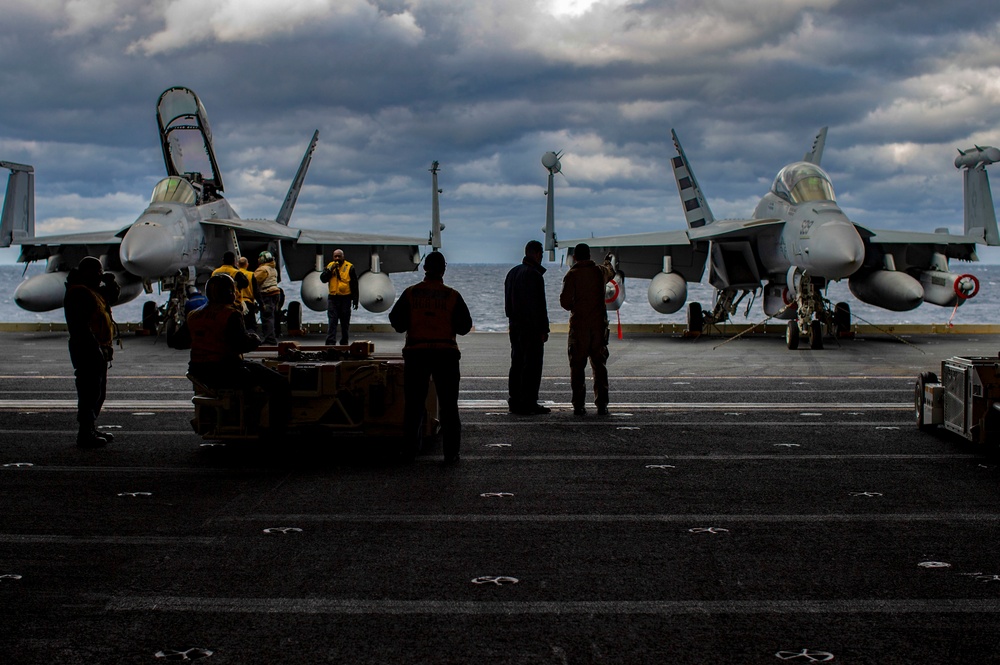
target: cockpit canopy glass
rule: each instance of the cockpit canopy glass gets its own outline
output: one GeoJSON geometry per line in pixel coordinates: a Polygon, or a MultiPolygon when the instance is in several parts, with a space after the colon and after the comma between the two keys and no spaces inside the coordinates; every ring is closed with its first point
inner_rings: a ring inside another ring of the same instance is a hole
{"type": "Polygon", "coordinates": [[[151,198],[151,203],[163,202],[173,203],[177,203],[185,205],[194,205],[197,201],[197,194],[195,189],[188,181],[183,178],[175,176],[171,176],[163,179],[154,187],[151,198]]]}
{"type": "Polygon", "coordinates": [[[793,204],[800,204],[811,201],[835,201],[835,194],[829,176],[817,165],[807,162],[797,162],[784,167],[777,175],[772,186],[772,192],[793,204]]]}

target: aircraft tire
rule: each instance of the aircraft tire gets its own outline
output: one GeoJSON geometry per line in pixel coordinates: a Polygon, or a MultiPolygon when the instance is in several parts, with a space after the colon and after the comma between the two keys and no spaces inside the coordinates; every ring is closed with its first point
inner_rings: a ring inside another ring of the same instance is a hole
{"type": "Polygon", "coordinates": [[[798,349],[800,335],[797,321],[793,320],[788,322],[786,329],[786,345],[789,350],[794,350],[798,349]]]}
{"type": "Polygon", "coordinates": [[[704,315],[700,303],[696,302],[689,302],[687,309],[687,328],[690,333],[701,334],[704,326],[704,315]]]}
{"type": "Polygon", "coordinates": [[[301,331],[302,327],[302,304],[298,301],[291,301],[288,306],[287,310],[286,323],[289,333],[301,331]]]}
{"type": "Polygon", "coordinates": [[[835,305],[833,317],[833,321],[834,331],[837,336],[841,336],[849,333],[851,328],[852,322],[851,312],[849,303],[844,302],[840,302],[835,305]]]}
{"type": "Polygon", "coordinates": [[[142,315],[142,329],[153,335],[157,332],[158,320],[157,304],[153,301],[148,301],[143,304],[142,315]]]}
{"type": "Polygon", "coordinates": [[[810,337],[809,341],[810,349],[817,350],[823,350],[823,331],[822,322],[817,320],[810,321],[810,337]]]}
{"type": "Polygon", "coordinates": [[[915,385],[915,391],[914,395],[916,423],[919,430],[926,431],[933,429],[933,424],[925,422],[924,416],[925,394],[925,385],[929,383],[938,383],[938,378],[936,374],[932,372],[924,372],[919,375],[915,385]]]}

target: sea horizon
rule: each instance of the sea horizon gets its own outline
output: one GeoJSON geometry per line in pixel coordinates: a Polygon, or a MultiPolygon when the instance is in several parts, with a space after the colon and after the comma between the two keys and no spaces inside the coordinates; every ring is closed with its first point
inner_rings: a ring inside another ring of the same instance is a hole
{"type": "MultiPolygon", "coordinates": [[[[848,302],[855,322],[879,325],[964,323],[969,324],[989,324],[997,322],[1000,309],[1000,264],[971,263],[951,266],[953,270],[973,274],[980,282],[980,292],[957,308],[924,304],[909,312],[893,312],[860,302],[850,293],[846,280],[829,284],[826,296],[832,303],[848,302]]],[[[503,281],[512,263],[449,263],[444,282],[459,290],[468,304],[477,331],[507,331],[503,299],[503,281]]],[[[44,271],[44,263],[28,265],[0,265],[0,323],[59,323],[65,320],[61,309],[37,313],[23,310],[14,303],[13,294],[19,281],[44,271]]],[[[648,279],[625,278],[626,301],[618,311],[608,311],[613,326],[620,319],[623,324],[686,323],[686,305],[673,314],[663,315],[652,309],[647,300],[648,279]]],[[[544,264],[548,315],[551,323],[568,323],[569,314],[559,306],[558,297],[566,265],[544,264]]],[[[169,295],[157,292],[154,285],[154,292],[113,308],[114,318],[121,323],[139,323],[144,303],[151,300],[162,306],[169,295]]],[[[732,319],[733,323],[758,323],[767,319],[762,310],[762,298],[748,296],[732,319]]],[[[688,284],[688,302],[696,301],[709,311],[715,290],[704,282],[688,284]]],[[[424,271],[418,270],[390,275],[398,297],[402,290],[422,279],[424,271]]],[[[388,323],[388,312],[374,313],[361,308],[353,312],[352,323],[365,324],[388,323]]],[[[316,312],[303,306],[303,323],[327,323],[326,310],[316,312]]],[[[287,297],[299,301],[299,283],[290,281],[285,274],[283,284],[287,297]]]]}

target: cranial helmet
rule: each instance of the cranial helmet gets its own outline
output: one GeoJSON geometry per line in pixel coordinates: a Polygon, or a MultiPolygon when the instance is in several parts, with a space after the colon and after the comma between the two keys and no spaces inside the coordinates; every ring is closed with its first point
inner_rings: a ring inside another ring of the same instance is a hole
{"type": "Polygon", "coordinates": [[[273,261],[273,254],[269,251],[265,250],[260,253],[258,257],[259,263],[265,263],[273,261]]]}
{"type": "Polygon", "coordinates": [[[231,304],[235,302],[236,296],[236,286],[233,278],[225,274],[218,274],[210,278],[206,285],[206,295],[210,303],[227,304],[231,304]]]}

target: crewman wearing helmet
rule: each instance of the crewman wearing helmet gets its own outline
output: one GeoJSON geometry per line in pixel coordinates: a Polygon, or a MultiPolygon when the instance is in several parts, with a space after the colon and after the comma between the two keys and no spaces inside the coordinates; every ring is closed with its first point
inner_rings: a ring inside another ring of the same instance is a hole
{"type": "Polygon", "coordinates": [[[279,276],[272,253],[265,250],[258,255],[258,266],[254,273],[260,292],[260,303],[263,340],[264,344],[272,345],[277,343],[276,330],[276,323],[277,311],[279,307],[281,291],[278,285],[279,276]]]}
{"type": "Polygon", "coordinates": [[[273,434],[282,431],[287,424],[290,411],[290,386],[281,374],[259,363],[243,360],[243,353],[256,349],[262,342],[257,334],[246,330],[241,311],[236,307],[237,294],[236,283],[226,274],[211,276],[206,285],[207,304],[189,314],[185,323],[178,331],[174,340],[175,348],[191,348],[189,371],[194,378],[212,388],[240,388],[260,386],[270,398],[270,429],[273,434]]]}
{"type": "Polygon", "coordinates": [[[233,278],[237,288],[237,299],[236,304],[242,311],[248,330],[254,330],[255,326],[250,326],[247,320],[254,298],[251,281],[253,274],[238,268],[236,254],[231,251],[226,251],[223,257],[223,264],[213,271],[212,275],[225,274],[233,278]]]}

